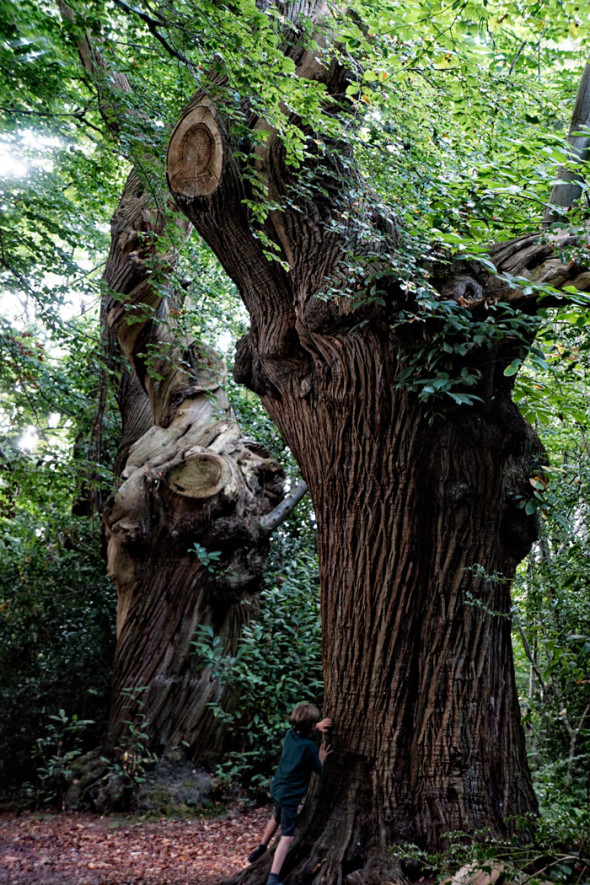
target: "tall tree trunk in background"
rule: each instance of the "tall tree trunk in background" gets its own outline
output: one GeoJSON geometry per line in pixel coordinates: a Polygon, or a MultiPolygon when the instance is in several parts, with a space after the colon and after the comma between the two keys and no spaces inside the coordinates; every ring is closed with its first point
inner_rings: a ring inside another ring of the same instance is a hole
{"type": "Polygon", "coordinates": [[[110,70],[86,33],[79,30],[74,12],[60,0],[61,15],[72,26],[81,63],[93,79],[105,125],[116,138],[124,129],[132,139],[138,128],[143,174],[132,168],[111,225],[111,248],[104,276],[103,318],[132,369],[123,371],[118,395],[124,430],[115,468],[123,481],[104,508],[108,570],[118,590],[117,633],[112,704],[105,749],[111,752],[129,739],[129,724],[141,727],[150,749],[163,753],[178,749],[194,757],[220,754],[226,728],[207,705],[229,701],[222,685],[201,664],[191,645],[198,626],[211,627],[221,640],[222,651],[233,653],[243,625],[255,614],[263,569],[269,549],[269,517],[283,498],[283,471],[263,448],[244,438],[223,388],[227,369],[215,350],[181,335],[173,316],[175,294],[171,282],[176,255],[170,239],[186,238],[190,227],[163,195],[162,160],[141,148],[141,121],[120,97],[133,90],[126,75],[110,70]]]}
{"type": "MultiPolygon", "coordinates": [[[[590,62],[585,67],[581,77],[577,92],[568,136],[568,140],[571,150],[571,158],[573,162],[590,160],[590,62]]],[[[562,168],[559,173],[558,180],[553,186],[545,219],[545,224],[549,225],[552,221],[561,221],[567,224],[567,217],[557,214],[554,207],[558,207],[566,211],[575,204],[582,192],[582,178],[580,174],[570,169],[562,168]]]]}
{"type": "MultiPolygon", "coordinates": [[[[338,142],[317,163],[309,159],[304,193],[297,192],[296,172],[286,166],[284,148],[275,132],[255,147],[257,176],[265,176],[270,201],[285,208],[271,211],[261,232],[275,243],[283,263],[269,262],[244,205],[253,197],[244,146],[231,142],[232,126],[204,93],[196,94],[170,138],[168,176],[177,204],[207,240],[239,288],[251,316],[251,330],[238,347],[235,377],[256,391],[294,453],[311,494],[317,518],[321,575],[326,715],[334,717],[334,753],[305,813],[305,823],[280,877],[288,883],[382,883],[397,874],[387,850],[395,841],[410,840],[432,850],[442,847],[447,832],[485,830],[500,837],[514,833],[519,818],[536,812],[520,719],[510,639],[510,581],[536,535],[536,519],[525,507],[543,459],[540,441],[511,400],[512,379],[503,373],[524,345],[506,334],[476,356],[482,380],[471,391],[482,399],[468,408],[450,402],[433,409],[398,381],[415,347],[435,338],[435,326],[398,325],[400,308],[417,309],[408,291],[387,270],[389,256],[401,248],[396,219],[371,199],[361,179],[341,167],[348,147],[338,142]],[[324,292],[351,287],[346,258],[371,253],[370,271],[383,270],[381,307],[359,281],[355,294],[363,306],[353,312],[349,298],[326,298],[324,292]],[[315,198],[308,190],[312,173],[318,186],[315,198]],[[368,194],[364,208],[358,193],[368,194]]],[[[431,270],[431,281],[442,299],[455,300],[476,318],[499,301],[534,312],[535,302],[480,265],[451,261],[431,270]]],[[[590,288],[590,276],[578,267],[562,265],[552,246],[534,234],[491,250],[498,270],[539,280],[590,288]]],[[[322,79],[334,112],[347,76],[334,62],[327,68],[294,46],[290,51],[301,75],[322,79]]],[[[240,883],[264,883],[268,865],[262,861],[237,878],[240,883]]],[[[323,14],[322,2],[306,4],[307,14],[323,14]]],[[[456,355],[457,376],[465,363],[456,355]]]]}
{"type": "Polygon", "coordinates": [[[138,716],[152,748],[162,753],[178,747],[200,756],[220,752],[224,729],[207,704],[222,701],[224,688],[201,665],[191,646],[198,625],[211,626],[228,654],[234,650],[243,624],[253,615],[268,549],[268,533],[259,522],[282,499],[282,471],[263,449],[245,441],[223,389],[226,367],[212,348],[182,339],[172,320],[173,297],[161,298],[173,256],[161,254],[167,221],[165,211],[154,207],[152,192],[132,170],[112,225],[112,244],[104,279],[109,292],[105,316],[148,396],[153,426],[131,446],[122,474],[122,484],[105,510],[108,569],[118,588],[117,641],[113,697],[107,743],[110,749],[125,740],[126,723],[138,716]]]}

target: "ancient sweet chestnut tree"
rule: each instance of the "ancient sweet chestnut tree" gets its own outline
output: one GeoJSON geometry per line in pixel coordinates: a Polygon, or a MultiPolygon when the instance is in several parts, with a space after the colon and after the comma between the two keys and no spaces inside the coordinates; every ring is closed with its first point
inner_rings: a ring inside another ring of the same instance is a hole
{"type": "MultiPolygon", "coordinates": [[[[226,71],[218,62],[206,87],[196,91],[171,135],[167,177],[177,205],[206,240],[238,287],[251,319],[250,332],[239,342],[234,376],[258,394],[297,458],[317,513],[322,592],[326,713],[335,718],[334,754],[306,815],[307,824],[283,871],[288,883],[385,883],[395,874],[386,849],[396,841],[411,840],[430,848],[442,845],[448,832],[511,834],[537,807],[525,754],[510,641],[510,581],[537,534],[534,492],[543,487],[543,448],[511,398],[516,371],[534,340],[537,312],[590,288],[585,236],[570,230],[534,232],[489,247],[482,258],[461,259],[442,249],[416,256],[401,219],[366,182],[350,132],[387,122],[367,116],[371,98],[361,85],[380,76],[355,61],[350,33],[369,41],[374,37],[358,11],[338,21],[324,0],[249,7],[249,29],[268,40],[264,22],[271,17],[290,76],[299,83],[299,102],[277,86],[277,116],[271,119],[239,95],[228,96],[226,71]]],[[[261,883],[265,871],[254,868],[239,881],[261,883]]]]}
{"type": "MultiPolygon", "coordinates": [[[[199,659],[192,645],[198,627],[212,629],[226,654],[234,653],[242,628],[255,614],[271,534],[306,491],[303,482],[284,500],[282,469],[261,446],[242,432],[224,389],[226,365],[218,353],[183,330],[177,320],[184,295],[174,275],[178,250],[190,233],[190,224],[170,203],[165,187],[163,157],[145,135],[150,124],[127,76],[109,63],[102,51],[102,42],[87,31],[83,17],[63,1],[59,6],[96,99],[109,138],[130,148],[135,164],[128,175],[111,222],[111,245],[102,280],[102,319],[104,336],[112,352],[123,355],[118,397],[123,429],[116,464],[119,481],[102,512],[108,572],[117,586],[117,638],[111,711],[103,750],[118,760],[138,730],[147,749],[159,755],[183,753],[201,759],[221,753],[227,726],[211,710],[212,703],[231,709],[232,695],[199,659]]],[[[91,796],[98,788],[95,767],[89,764],[83,787],[91,796]]]]}

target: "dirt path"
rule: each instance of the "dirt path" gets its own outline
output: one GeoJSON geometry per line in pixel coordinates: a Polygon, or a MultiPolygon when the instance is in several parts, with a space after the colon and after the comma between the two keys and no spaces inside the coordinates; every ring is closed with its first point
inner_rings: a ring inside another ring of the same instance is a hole
{"type": "Polygon", "coordinates": [[[0,815],[0,884],[5,885],[148,885],[214,885],[247,865],[247,856],[257,844],[270,812],[266,807],[243,812],[233,807],[224,817],[209,819],[143,821],[123,816],[100,817],[87,814],[24,815],[20,816],[0,815]]]}

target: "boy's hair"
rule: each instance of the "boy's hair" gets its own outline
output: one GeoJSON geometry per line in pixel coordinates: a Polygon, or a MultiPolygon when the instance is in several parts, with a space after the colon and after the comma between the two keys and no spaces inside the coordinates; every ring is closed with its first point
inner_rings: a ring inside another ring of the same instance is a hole
{"type": "Polygon", "coordinates": [[[319,723],[320,717],[320,711],[316,706],[310,703],[302,703],[295,707],[290,716],[290,723],[297,733],[306,736],[310,734],[315,724],[319,723]]]}

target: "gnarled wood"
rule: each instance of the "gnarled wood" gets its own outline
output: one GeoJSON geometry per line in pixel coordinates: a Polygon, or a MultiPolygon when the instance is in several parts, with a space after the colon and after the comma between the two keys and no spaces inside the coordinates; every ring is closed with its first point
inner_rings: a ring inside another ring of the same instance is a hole
{"type": "Polygon", "coordinates": [[[259,524],[260,517],[274,508],[282,496],[282,470],[261,450],[254,451],[243,437],[223,388],[226,368],[215,350],[179,336],[169,309],[174,302],[164,302],[156,283],[174,257],[160,252],[159,244],[166,231],[167,215],[153,206],[151,193],[133,170],[112,223],[111,250],[104,277],[109,289],[107,319],[149,397],[153,426],[132,445],[122,475],[122,483],[105,512],[108,571],[118,588],[117,643],[113,698],[107,744],[112,749],[124,740],[128,722],[138,717],[152,747],[161,753],[180,748],[199,756],[214,755],[222,746],[224,729],[206,705],[224,700],[223,686],[202,668],[190,645],[198,625],[212,626],[229,654],[235,647],[242,627],[256,611],[256,600],[268,547],[268,533],[259,524]],[[195,543],[220,555],[215,575],[200,561],[194,549],[195,543]]]}
{"type": "MultiPolygon", "coordinates": [[[[150,747],[160,752],[179,748],[195,756],[215,755],[223,744],[224,729],[207,704],[224,700],[223,688],[198,662],[191,645],[197,626],[213,626],[228,654],[234,650],[242,627],[256,611],[256,600],[268,547],[269,531],[259,523],[282,499],[282,470],[259,446],[255,449],[243,437],[223,388],[227,368],[214,350],[181,334],[174,319],[176,294],[169,280],[177,258],[166,234],[187,236],[191,227],[170,203],[156,172],[146,181],[145,169],[161,169],[161,160],[147,150],[141,156],[143,173],[132,168],[111,223],[111,247],[104,275],[103,315],[132,369],[124,374],[119,392],[124,434],[116,464],[122,481],[104,511],[108,570],[118,589],[117,636],[113,697],[106,747],[112,751],[129,737],[128,723],[141,728],[150,747]],[[197,555],[201,548],[216,553],[216,572],[197,555]]],[[[133,91],[127,76],[109,69],[86,32],[75,36],[82,65],[93,78],[103,118],[112,135],[141,129],[141,121],[117,95],[133,91]]],[[[214,185],[220,171],[203,126],[208,114],[201,108],[188,122],[188,137],[181,136],[181,143],[192,147],[181,156],[201,185],[209,175],[214,185]]],[[[63,18],[77,29],[76,15],[62,0],[58,3],[63,18]]]]}

